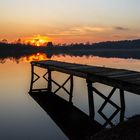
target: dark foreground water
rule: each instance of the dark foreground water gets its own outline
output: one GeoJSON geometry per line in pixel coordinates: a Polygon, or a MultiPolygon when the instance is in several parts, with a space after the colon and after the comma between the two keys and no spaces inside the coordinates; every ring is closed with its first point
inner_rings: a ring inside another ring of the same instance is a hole
{"type": "MultiPolygon", "coordinates": [[[[20,59],[16,61],[12,59],[7,59],[3,61],[1,59],[0,70],[0,139],[3,140],[47,140],[45,139],[52,140],[64,140],[69,139],[65,134],[63,130],[59,128],[51,118],[37,103],[28,93],[30,84],[30,65],[29,61],[41,59],[39,60],[48,59],[43,55],[37,56],[39,57],[34,56],[26,57],[20,59]]],[[[103,58],[91,56],[87,57],[77,57],[65,56],[59,55],[61,56],[54,56],[50,59],[68,62],[72,62],[86,64],[101,66],[120,68],[129,69],[133,70],[140,71],[140,60],[129,59],[109,58],[103,58]]],[[[74,105],[87,114],[88,114],[88,102],[86,82],[83,78],[74,77],[74,94],[73,101],[74,105]]],[[[140,113],[140,96],[131,93],[125,92],[126,109],[125,114],[125,119],[132,116],[140,113]]],[[[66,79],[67,75],[57,72],[53,72],[53,79],[62,83],[66,79]]],[[[107,96],[111,89],[111,87],[96,83],[95,86],[102,92],[107,96]]],[[[115,109],[108,104],[103,111],[106,116],[109,117],[115,109]]],[[[95,106],[96,112],[103,101],[99,96],[95,94],[94,99],[95,97],[95,106]]],[[[100,124],[104,124],[105,121],[97,112],[95,118],[100,124]]],[[[119,95],[117,90],[115,95],[113,95],[112,100],[119,105],[119,95]]],[[[41,87],[47,86],[45,80],[41,79],[39,80],[36,86],[41,87]]],[[[117,124],[119,121],[119,112],[112,120],[113,124],[117,124]]],[[[63,90],[62,90],[57,94],[67,100],[67,96],[63,90]]],[[[36,71],[42,75],[43,75],[45,71],[37,68],[36,71]]],[[[53,88],[56,89],[55,85],[53,88]]]]}

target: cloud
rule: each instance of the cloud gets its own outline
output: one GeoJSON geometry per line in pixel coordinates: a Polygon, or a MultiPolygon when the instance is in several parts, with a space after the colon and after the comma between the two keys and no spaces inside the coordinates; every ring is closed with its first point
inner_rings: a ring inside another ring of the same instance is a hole
{"type": "Polygon", "coordinates": [[[130,29],[128,28],[123,27],[119,26],[114,27],[115,30],[124,31],[128,31],[130,29]]]}
{"type": "Polygon", "coordinates": [[[76,26],[74,27],[67,28],[65,29],[66,28],[58,30],[55,32],[54,32],[47,35],[52,35],[67,36],[72,36],[77,35],[75,36],[82,35],[93,34],[102,33],[111,29],[107,28],[108,27],[100,27],[86,26],[76,26]]]}
{"type": "Polygon", "coordinates": [[[77,31],[84,33],[87,32],[101,32],[105,31],[105,28],[101,27],[92,27],[88,26],[85,26],[81,27],[75,27],[74,30],[77,31]]]}

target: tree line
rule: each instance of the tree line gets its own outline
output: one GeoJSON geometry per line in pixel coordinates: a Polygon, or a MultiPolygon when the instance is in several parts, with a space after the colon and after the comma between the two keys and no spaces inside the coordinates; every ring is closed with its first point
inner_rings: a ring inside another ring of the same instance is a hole
{"type": "Polygon", "coordinates": [[[48,42],[47,45],[38,47],[28,44],[24,44],[17,42],[18,43],[14,43],[0,42],[0,58],[16,57],[20,57],[40,52],[41,53],[45,53],[50,55],[57,54],[62,54],[79,55],[89,55],[101,54],[102,56],[106,55],[106,51],[110,50],[112,51],[111,53],[113,54],[119,50],[118,52],[115,56],[118,55],[120,50],[129,51],[130,51],[129,53],[133,52],[135,50],[137,51],[132,55],[139,55],[137,50],[140,50],[140,39],[136,39],[138,40],[132,40],[114,41],[110,41],[95,43],[84,43],[66,44],[61,44],[53,45],[53,43],[52,42],[48,42]]]}

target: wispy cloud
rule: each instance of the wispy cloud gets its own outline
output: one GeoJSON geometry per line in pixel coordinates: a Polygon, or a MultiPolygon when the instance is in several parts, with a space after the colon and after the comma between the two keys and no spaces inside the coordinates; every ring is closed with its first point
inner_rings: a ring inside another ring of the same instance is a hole
{"type": "Polygon", "coordinates": [[[114,27],[115,30],[124,31],[128,31],[129,29],[129,28],[118,26],[114,27]]]}
{"type": "Polygon", "coordinates": [[[72,30],[78,31],[83,33],[90,32],[104,32],[105,30],[105,28],[101,27],[92,27],[88,26],[85,26],[81,27],[76,27],[72,30]]]}
{"type": "Polygon", "coordinates": [[[105,27],[100,27],[86,26],[74,26],[76,27],[72,27],[68,28],[59,30],[56,32],[50,34],[48,35],[52,35],[67,36],[82,35],[93,34],[107,32],[105,31],[111,30],[109,28],[105,27]]]}

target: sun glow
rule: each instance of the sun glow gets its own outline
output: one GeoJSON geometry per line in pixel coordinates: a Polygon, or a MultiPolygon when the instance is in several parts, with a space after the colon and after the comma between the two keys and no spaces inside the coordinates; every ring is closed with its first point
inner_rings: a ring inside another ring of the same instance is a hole
{"type": "Polygon", "coordinates": [[[50,38],[46,36],[36,35],[34,37],[30,37],[25,39],[24,42],[25,44],[29,44],[35,46],[39,46],[37,47],[42,46],[43,46],[47,44],[50,40],[50,38]]]}
{"type": "Polygon", "coordinates": [[[37,53],[29,56],[26,56],[21,58],[21,61],[26,62],[37,61],[44,60],[48,60],[47,56],[45,55],[47,54],[41,53],[37,53]]]}

